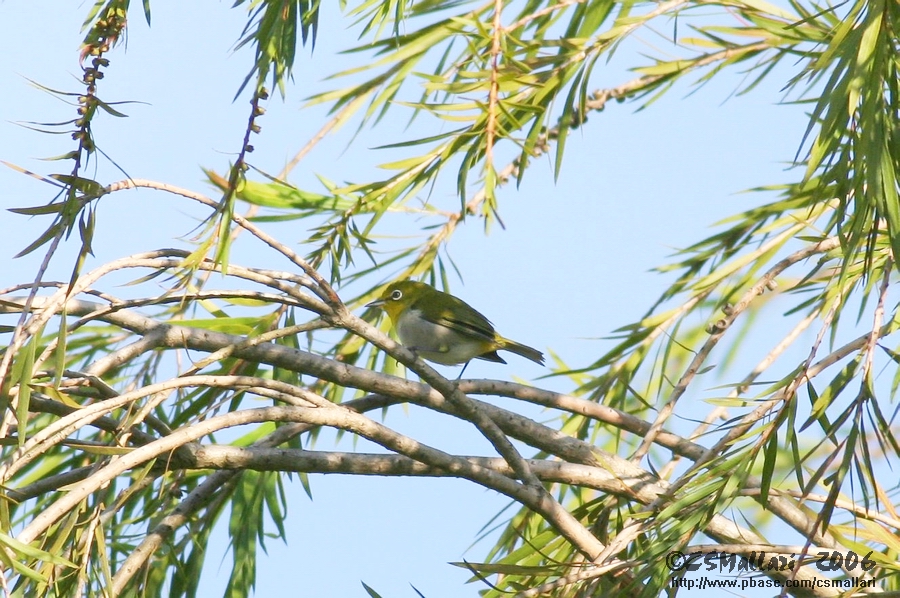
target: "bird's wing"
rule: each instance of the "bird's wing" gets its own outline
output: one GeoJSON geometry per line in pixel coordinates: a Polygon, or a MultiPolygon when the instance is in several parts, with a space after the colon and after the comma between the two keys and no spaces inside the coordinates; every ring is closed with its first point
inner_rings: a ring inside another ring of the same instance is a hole
{"type": "Polygon", "coordinates": [[[433,313],[428,310],[422,310],[422,317],[432,323],[453,329],[463,334],[473,335],[492,342],[495,340],[495,330],[491,322],[479,312],[458,298],[449,296],[453,303],[452,307],[433,313]]]}

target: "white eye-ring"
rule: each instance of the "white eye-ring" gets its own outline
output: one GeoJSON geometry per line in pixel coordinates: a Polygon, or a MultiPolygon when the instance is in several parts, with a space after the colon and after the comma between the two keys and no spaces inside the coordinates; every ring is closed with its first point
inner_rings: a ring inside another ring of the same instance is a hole
{"type": "Polygon", "coordinates": [[[400,290],[394,290],[391,294],[391,299],[395,301],[399,300],[401,299],[403,294],[400,290]]]}

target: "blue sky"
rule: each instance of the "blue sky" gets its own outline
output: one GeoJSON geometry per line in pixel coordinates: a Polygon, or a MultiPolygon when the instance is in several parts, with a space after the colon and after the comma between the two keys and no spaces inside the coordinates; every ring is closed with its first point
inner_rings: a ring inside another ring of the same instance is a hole
{"type": "MultiPolygon", "coordinates": [[[[449,251],[465,278],[453,291],[490,317],[503,335],[558,354],[572,366],[588,364],[610,346],[602,337],[639,317],[665,288],[667,277],[650,272],[676,250],[709,235],[713,223],[769,196],[738,192],[797,178],[784,165],[794,156],[806,123],[801,106],[777,104],[790,71],[783,66],[749,96],[731,97],[743,78],[737,73],[723,75],[693,95],[689,86],[679,85],[647,110],[635,112],[636,104],[612,104],[569,137],[561,178],[554,183],[549,159],[539,160],[518,191],[511,186],[500,192],[500,209],[507,230],[496,227],[486,237],[479,221],[471,219],[451,241],[449,251]]],[[[278,596],[302,586],[308,596],[364,596],[362,580],[388,598],[414,596],[410,583],[429,598],[474,596],[480,585],[461,586],[469,575],[445,563],[464,559],[481,561],[491,542],[470,546],[481,528],[508,500],[460,480],[382,479],[331,475],[312,477],[312,502],[297,482],[291,483],[287,545],[272,539],[260,561],[256,596],[278,596]]],[[[129,119],[102,118],[94,129],[101,148],[132,177],[152,179],[211,194],[200,167],[224,171],[239,145],[247,114],[246,98],[231,101],[251,62],[250,52],[231,50],[244,24],[244,12],[226,2],[154,3],[151,29],[134,12],[126,46],[115,51],[98,92],[103,100],[141,102],[121,107],[129,119]]],[[[0,158],[40,173],[51,173],[61,164],[39,160],[71,150],[69,137],[41,135],[13,123],[20,121],[62,121],[73,117],[75,110],[29,84],[28,79],[55,89],[77,91],[79,29],[90,3],[16,2],[0,2],[0,21],[9,24],[0,42],[5,60],[0,65],[0,158]]],[[[251,162],[276,174],[321,125],[324,109],[301,110],[304,97],[333,86],[321,79],[354,59],[335,55],[355,39],[329,2],[314,53],[302,52],[284,102],[276,93],[269,102],[251,162]]],[[[178,245],[203,215],[195,205],[153,191],[134,191],[103,198],[92,266],[139,251],[178,245]]],[[[352,126],[318,148],[294,173],[293,183],[311,186],[316,172],[333,180],[362,179],[388,159],[370,148],[402,138],[406,117],[398,112],[374,133],[365,132],[348,148],[352,126]]],[[[386,423],[444,450],[490,454],[473,431],[418,408],[390,412],[386,423]]],[[[41,253],[11,261],[48,223],[2,212],[5,262],[0,287],[30,280],[41,253]]],[[[39,205],[53,198],[49,188],[14,171],[0,168],[3,208],[39,205]]],[[[467,376],[532,380],[546,371],[513,355],[508,366],[475,361],[467,376]]],[[[639,37],[596,74],[596,87],[614,86],[632,78],[622,70],[647,41],[639,37]]],[[[221,561],[226,541],[223,531],[209,556],[203,595],[222,595],[230,564],[221,561]]],[[[73,241],[59,253],[47,278],[67,278],[78,247],[73,241]]],[[[255,267],[287,268],[264,261],[270,256],[248,245],[231,260],[255,267]]],[[[283,225],[272,228],[284,242],[296,245],[306,231],[283,225]]],[[[102,159],[95,174],[105,184],[125,177],[102,159]]],[[[434,199],[454,206],[453,184],[435,190],[434,199]]],[[[566,389],[564,381],[552,380],[541,385],[566,389]]],[[[325,436],[316,448],[330,449],[325,436]]],[[[524,408],[536,418],[549,416],[524,408]]]]}

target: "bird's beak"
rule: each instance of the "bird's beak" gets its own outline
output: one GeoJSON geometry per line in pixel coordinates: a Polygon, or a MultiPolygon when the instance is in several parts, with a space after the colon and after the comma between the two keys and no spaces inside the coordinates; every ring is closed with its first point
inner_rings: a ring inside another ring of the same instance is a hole
{"type": "Polygon", "coordinates": [[[383,299],[378,299],[376,300],[366,304],[365,307],[380,307],[384,306],[385,302],[383,299]]]}

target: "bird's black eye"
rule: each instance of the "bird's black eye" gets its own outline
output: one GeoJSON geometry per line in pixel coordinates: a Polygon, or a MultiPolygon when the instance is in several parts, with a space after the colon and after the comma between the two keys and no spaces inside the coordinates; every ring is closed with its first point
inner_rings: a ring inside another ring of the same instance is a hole
{"type": "Polygon", "coordinates": [[[401,299],[403,294],[400,290],[394,290],[391,294],[390,298],[395,301],[399,300],[401,299]]]}

